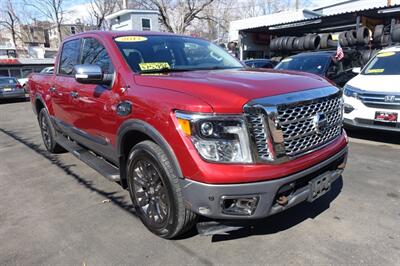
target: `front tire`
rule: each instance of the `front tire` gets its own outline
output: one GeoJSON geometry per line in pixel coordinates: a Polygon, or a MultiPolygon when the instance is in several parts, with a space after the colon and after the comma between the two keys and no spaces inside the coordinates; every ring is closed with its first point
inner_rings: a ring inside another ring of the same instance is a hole
{"type": "Polygon", "coordinates": [[[179,177],[165,153],[158,145],[151,141],[143,141],[133,147],[129,155],[127,164],[128,184],[130,195],[138,216],[144,224],[150,231],[159,236],[168,239],[175,237],[182,234],[192,228],[197,219],[197,215],[189,210],[185,208],[180,186],[179,183],[179,177]]]}

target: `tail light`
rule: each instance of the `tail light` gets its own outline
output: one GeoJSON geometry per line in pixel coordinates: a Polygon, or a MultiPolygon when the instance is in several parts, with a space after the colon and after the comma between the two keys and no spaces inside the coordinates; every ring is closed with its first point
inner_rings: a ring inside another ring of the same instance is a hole
{"type": "Polygon", "coordinates": [[[20,88],[24,87],[19,83],[17,83],[16,88],[22,89],[20,88]]]}

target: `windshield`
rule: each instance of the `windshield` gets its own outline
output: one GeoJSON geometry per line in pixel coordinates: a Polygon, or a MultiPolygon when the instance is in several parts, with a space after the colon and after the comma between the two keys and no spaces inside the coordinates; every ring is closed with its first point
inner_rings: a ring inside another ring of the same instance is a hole
{"type": "Polygon", "coordinates": [[[1,86],[10,85],[16,85],[17,83],[17,81],[13,78],[0,78],[0,84],[1,86]]]}
{"type": "Polygon", "coordinates": [[[376,57],[367,65],[362,74],[367,75],[400,75],[400,52],[381,52],[376,55],[376,57]]]}
{"type": "Polygon", "coordinates": [[[327,56],[318,56],[312,55],[314,56],[308,56],[290,57],[283,60],[275,67],[275,69],[282,70],[287,70],[300,71],[317,74],[318,75],[323,75],[325,70],[330,62],[329,57],[327,56]]]}
{"type": "Polygon", "coordinates": [[[124,36],[115,38],[115,42],[131,68],[135,72],[156,72],[164,70],[174,71],[185,70],[218,69],[241,68],[244,66],[223,49],[207,41],[188,37],[174,36],[124,36]]]}

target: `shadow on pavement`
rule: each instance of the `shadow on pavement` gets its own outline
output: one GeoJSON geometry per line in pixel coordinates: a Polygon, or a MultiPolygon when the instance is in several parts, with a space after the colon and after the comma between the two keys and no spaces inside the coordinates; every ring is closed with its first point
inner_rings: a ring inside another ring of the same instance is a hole
{"type": "Polygon", "coordinates": [[[29,97],[25,98],[16,98],[4,99],[0,99],[0,105],[7,104],[11,104],[25,102],[29,101],[29,97]]]}
{"type": "Polygon", "coordinates": [[[400,132],[380,131],[381,130],[368,129],[364,129],[346,128],[346,131],[349,137],[354,138],[361,139],[378,142],[394,144],[400,144],[400,132]]]}
{"type": "Polygon", "coordinates": [[[136,216],[133,206],[130,202],[126,202],[122,196],[115,196],[117,192],[106,192],[94,187],[91,181],[86,180],[71,170],[71,166],[65,164],[59,159],[58,155],[52,154],[45,150],[41,149],[39,145],[33,143],[28,139],[23,138],[17,135],[15,132],[3,129],[0,128],[0,132],[2,132],[17,141],[23,144],[40,155],[65,172],[69,176],[73,177],[79,184],[92,191],[110,200],[114,204],[118,206],[124,210],[136,216]]]}

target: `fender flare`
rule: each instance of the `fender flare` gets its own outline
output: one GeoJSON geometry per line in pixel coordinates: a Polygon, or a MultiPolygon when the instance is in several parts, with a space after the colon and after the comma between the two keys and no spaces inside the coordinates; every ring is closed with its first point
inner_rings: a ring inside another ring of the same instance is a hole
{"type": "Polygon", "coordinates": [[[34,107],[33,105],[34,112],[37,116],[39,115],[37,111],[37,107],[36,105],[38,101],[41,102],[41,103],[47,111],[48,113],[49,111],[46,104],[41,95],[37,94],[36,94],[35,98],[34,107]]]}
{"type": "Polygon", "coordinates": [[[135,131],[142,133],[146,135],[162,148],[172,163],[172,165],[179,177],[184,178],[178,161],[170,145],[165,139],[153,126],[148,123],[138,119],[129,119],[122,123],[118,130],[117,135],[117,149],[118,155],[121,159],[123,156],[123,144],[122,142],[124,137],[128,132],[135,131]]]}

